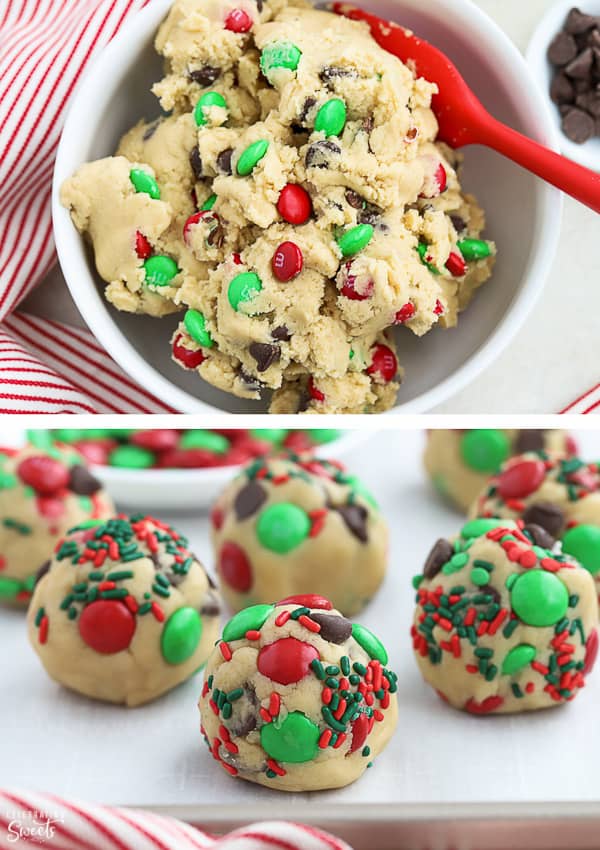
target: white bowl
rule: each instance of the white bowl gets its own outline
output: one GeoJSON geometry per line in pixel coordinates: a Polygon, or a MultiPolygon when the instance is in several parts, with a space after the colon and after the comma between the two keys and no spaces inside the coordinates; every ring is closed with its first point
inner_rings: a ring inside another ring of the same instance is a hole
{"type": "Polygon", "coordinates": [[[593,138],[582,145],[574,143],[561,131],[561,116],[557,106],[550,99],[550,86],[555,70],[547,58],[547,50],[553,38],[562,28],[570,9],[576,6],[584,12],[594,15],[600,15],[600,0],[560,0],[550,6],[548,10],[538,23],[527,49],[526,56],[528,64],[549,106],[552,120],[559,137],[561,150],[566,156],[595,171],[600,171],[600,137],[593,138]]]}
{"type": "MultiPolygon", "coordinates": [[[[97,465],[91,465],[95,476],[102,482],[119,507],[145,511],[162,510],[201,513],[206,511],[226,484],[240,469],[240,465],[194,469],[131,469],[97,465]]],[[[322,457],[347,461],[351,469],[355,449],[374,433],[369,431],[345,431],[338,439],[328,443],[315,446],[314,453],[322,457]]]]}
{"type": "MultiPolygon", "coordinates": [[[[93,333],[128,374],[181,412],[263,412],[267,403],[242,401],[217,390],[171,362],[168,341],[178,319],[172,316],[161,320],[114,311],[105,301],[90,253],[59,202],[59,185],[83,162],[112,154],[121,135],[141,117],[151,118],[159,114],[158,105],[150,92],[150,84],[161,76],[161,64],[152,47],[154,34],[172,0],[155,0],[110,43],[84,77],[73,98],[58,151],[54,176],[53,203],[55,239],[63,272],[78,307],[93,333]]],[[[541,291],[558,245],[562,202],[560,193],[489,150],[475,148],[466,150],[465,187],[477,194],[488,214],[487,234],[497,242],[499,255],[494,275],[459,321],[459,331],[436,329],[420,340],[406,329],[398,329],[399,358],[407,373],[395,411],[422,412],[440,403],[463,387],[502,352],[526,318],[541,291]]],[[[548,104],[528,73],[526,63],[508,37],[470,0],[363,0],[364,6],[383,17],[397,20],[446,51],[489,110],[497,117],[545,144],[557,148],[557,131],[548,104]]]]}

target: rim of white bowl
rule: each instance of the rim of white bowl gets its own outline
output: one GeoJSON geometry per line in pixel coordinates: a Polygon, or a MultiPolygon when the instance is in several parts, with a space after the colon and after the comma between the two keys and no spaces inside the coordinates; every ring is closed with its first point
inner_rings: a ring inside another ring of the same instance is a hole
{"type": "MultiPolygon", "coordinates": [[[[79,250],[81,237],[72,224],[69,213],[59,202],[60,183],[72,172],[72,159],[69,154],[70,136],[77,131],[78,113],[82,103],[93,102],[103,108],[109,98],[102,86],[102,69],[108,66],[115,72],[127,65],[127,53],[122,47],[135,31],[150,32],[157,27],[172,4],[172,0],[157,0],[140,11],[102,51],[82,77],[69,105],[55,163],[52,194],[53,223],[56,248],[65,279],[78,309],[93,334],[129,376],[179,412],[223,414],[228,412],[203,401],[172,383],[147,363],[112,320],[97,289],[79,288],[78,280],[89,276],[89,269],[79,250]]],[[[558,247],[563,202],[562,193],[540,180],[535,190],[541,195],[540,211],[530,256],[537,260],[524,279],[525,283],[488,339],[451,375],[413,399],[398,404],[386,414],[424,412],[445,401],[471,381],[496,359],[508,345],[529,315],[542,291],[558,247]]],[[[461,6],[454,0],[435,0],[448,15],[462,18],[466,27],[471,29],[474,37],[488,44],[490,54],[518,80],[520,94],[529,104],[539,124],[535,139],[555,150],[559,150],[559,134],[552,119],[548,98],[544,97],[519,50],[501,28],[471,0],[461,0],[461,6]]],[[[418,0],[407,0],[416,5],[418,0]]]]}
{"type": "Polygon", "coordinates": [[[600,171],[600,137],[593,138],[583,145],[576,144],[563,133],[558,108],[551,99],[549,91],[553,70],[546,56],[547,49],[551,41],[561,28],[570,9],[575,5],[583,11],[592,14],[600,15],[600,0],[581,0],[577,3],[573,0],[561,0],[551,5],[540,19],[529,42],[525,55],[527,63],[549,107],[552,121],[558,136],[560,149],[563,154],[582,165],[596,171],[600,171]]]}

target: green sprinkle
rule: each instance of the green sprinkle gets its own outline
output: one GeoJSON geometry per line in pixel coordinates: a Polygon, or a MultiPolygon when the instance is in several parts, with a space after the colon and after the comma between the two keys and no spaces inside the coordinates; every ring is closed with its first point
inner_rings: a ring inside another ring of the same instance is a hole
{"type": "Polygon", "coordinates": [[[42,620],[45,615],[45,609],[42,607],[40,607],[36,615],[35,620],[35,626],[38,627],[40,626],[42,620]]]}
{"type": "Polygon", "coordinates": [[[322,664],[318,659],[314,659],[310,664],[311,668],[319,680],[324,680],[326,677],[325,669],[322,664]]]}
{"type": "MultiPolygon", "coordinates": [[[[119,581],[134,578],[134,572],[129,570],[113,571],[106,576],[107,580],[115,581],[119,581]]],[[[90,578],[93,576],[90,574],[90,578]]]]}
{"type": "Polygon", "coordinates": [[[442,572],[445,574],[451,574],[460,570],[468,563],[469,558],[467,554],[463,552],[459,552],[454,554],[446,564],[442,568],[442,572]]]}
{"type": "Polygon", "coordinates": [[[362,748],[361,754],[362,756],[367,757],[370,755],[371,751],[370,747],[368,745],[362,748]]]}
{"type": "Polygon", "coordinates": [[[322,714],[325,721],[329,726],[339,732],[345,732],[346,728],[345,724],[335,718],[332,713],[328,706],[322,706],[322,714]]]}

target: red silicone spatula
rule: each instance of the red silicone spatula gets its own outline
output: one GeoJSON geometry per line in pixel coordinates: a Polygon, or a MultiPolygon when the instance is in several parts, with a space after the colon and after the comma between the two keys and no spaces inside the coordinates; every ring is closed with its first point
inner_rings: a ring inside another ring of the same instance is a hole
{"type": "Polygon", "coordinates": [[[451,61],[437,48],[396,24],[382,19],[355,7],[335,1],[330,8],[335,12],[355,20],[365,21],[370,27],[373,37],[381,47],[406,62],[412,59],[418,75],[438,84],[439,93],[433,97],[432,107],[439,124],[439,138],[455,149],[472,143],[490,147],[594,210],[600,214],[600,175],[548,149],[500,122],[487,112],[451,61]]]}

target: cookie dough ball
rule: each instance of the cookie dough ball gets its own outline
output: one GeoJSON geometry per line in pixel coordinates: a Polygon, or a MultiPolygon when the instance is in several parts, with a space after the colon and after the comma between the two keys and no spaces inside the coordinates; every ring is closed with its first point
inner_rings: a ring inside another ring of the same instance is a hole
{"type": "Polygon", "coordinates": [[[386,667],[388,660],[386,649],[371,631],[346,619],[323,597],[307,595],[288,598],[274,605],[257,604],[238,613],[227,625],[208,663],[200,704],[202,731],[212,755],[230,775],[280,790],[305,791],[342,787],[356,780],[387,745],[397,724],[396,675],[386,667]]]}
{"type": "Polygon", "coordinates": [[[35,589],[28,617],[29,638],[49,675],[60,684],[91,698],[134,706],[149,702],[187,679],[205,663],[219,631],[220,598],[203,566],[188,549],[186,539],[160,520],[142,515],[128,517],[121,515],[104,521],[90,521],[73,528],[61,543],[35,589]]]}
{"type": "Polygon", "coordinates": [[[575,456],[549,456],[544,453],[528,453],[510,459],[496,476],[492,477],[469,511],[471,516],[522,518],[525,522],[534,523],[544,528],[552,535],[561,539],[563,551],[577,559],[595,577],[600,594],[600,475],[598,463],[587,463],[575,456]]]}
{"type": "Polygon", "coordinates": [[[574,439],[565,431],[554,429],[503,429],[450,430],[436,429],[427,432],[426,443],[423,459],[426,472],[437,490],[446,500],[463,511],[467,510],[484,487],[489,476],[497,472],[503,463],[513,455],[529,451],[543,451],[573,454],[577,449],[574,439]]]}
{"type": "Polygon", "coordinates": [[[475,714],[523,712],[556,705],[573,700],[594,665],[598,647],[597,623],[598,609],[593,579],[573,558],[559,553],[552,538],[542,527],[505,520],[477,519],[466,523],[456,541],[438,540],[426,559],[423,573],[414,580],[417,593],[412,638],[417,663],[425,680],[453,707],[475,714]]]}
{"type": "Polygon", "coordinates": [[[336,607],[347,615],[354,615],[367,604],[382,582],[387,562],[388,528],[371,495],[356,477],[346,472],[339,464],[306,456],[289,455],[276,458],[260,458],[244,469],[230,484],[218,499],[212,511],[212,537],[223,596],[234,612],[254,603],[265,603],[294,594],[316,592],[331,599],[336,607]]]}
{"type": "Polygon", "coordinates": [[[73,450],[57,446],[47,450],[30,446],[18,450],[0,449],[0,602],[25,607],[29,603],[35,582],[36,573],[51,555],[56,544],[72,526],[84,521],[111,516],[115,510],[110,497],[102,489],[99,481],[89,472],[81,455],[73,450]]]}

